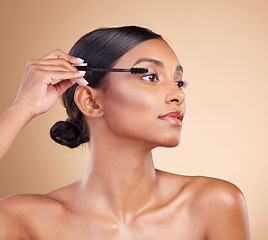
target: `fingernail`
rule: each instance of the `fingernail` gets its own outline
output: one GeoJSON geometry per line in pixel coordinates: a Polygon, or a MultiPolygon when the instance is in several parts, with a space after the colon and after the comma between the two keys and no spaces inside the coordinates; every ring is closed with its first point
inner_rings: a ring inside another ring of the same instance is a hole
{"type": "Polygon", "coordinates": [[[77,58],[78,61],[83,62],[84,62],[84,60],[80,58],[77,58]]]}
{"type": "Polygon", "coordinates": [[[82,78],[84,82],[88,85],[89,83],[83,78],[82,78]]]}
{"type": "Polygon", "coordinates": [[[80,73],[84,75],[85,75],[86,71],[77,71],[80,73]]]}

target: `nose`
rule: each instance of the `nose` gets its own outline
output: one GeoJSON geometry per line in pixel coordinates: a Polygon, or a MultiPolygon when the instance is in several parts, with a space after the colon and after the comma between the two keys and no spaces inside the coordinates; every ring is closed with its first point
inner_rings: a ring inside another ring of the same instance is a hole
{"type": "Polygon", "coordinates": [[[169,87],[166,96],[166,100],[165,98],[166,103],[170,103],[178,105],[181,105],[185,100],[185,94],[177,85],[173,80],[173,85],[169,84],[169,87]]]}

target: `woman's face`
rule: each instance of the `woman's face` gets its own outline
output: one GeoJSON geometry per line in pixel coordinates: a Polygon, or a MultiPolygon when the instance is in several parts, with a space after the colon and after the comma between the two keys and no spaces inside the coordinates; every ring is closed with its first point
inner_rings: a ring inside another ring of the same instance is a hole
{"type": "Polygon", "coordinates": [[[122,56],[115,64],[113,68],[129,68],[133,67],[148,68],[150,72],[143,74],[117,73],[109,73],[107,79],[108,83],[108,87],[104,94],[103,109],[104,113],[103,117],[109,129],[115,134],[125,138],[144,142],[153,147],[159,146],[170,147],[178,146],[180,139],[181,121],[175,118],[185,114],[185,93],[178,87],[177,82],[182,81],[182,68],[175,54],[168,44],[162,40],[156,39],[152,39],[141,43],[122,56]]]}

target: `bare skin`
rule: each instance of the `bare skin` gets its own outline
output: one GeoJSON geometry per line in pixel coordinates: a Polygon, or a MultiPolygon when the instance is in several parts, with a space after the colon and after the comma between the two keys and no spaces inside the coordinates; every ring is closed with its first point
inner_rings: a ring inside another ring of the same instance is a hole
{"type": "MultiPolygon", "coordinates": [[[[0,200],[0,239],[67,239],[111,239],[124,240],[148,239],[220,240],[249,240],[248,218],[245,200],[240,190],[231,183],[214,178],[184,176],[161,171],[154,168],[151,150],[157,146],[174,147],[180,143],[181,126],[161,119],[158,117],[173,110],[185,112],[185,95],[175,82],[182,79],[182,72],[178,70],[179,62],[171,48],[164,41],[155,39],[143,42],[129,51],[117,61],[114,68],[130,68],[139,58],[151,58],[162,62],[164,66],[151,62],[140,62],[134,67],[144,67],[149,69],[149,74],[157,73],[158,79],[149,79],[147,74],[134,76],[127,73],[111,73],[107,75],[108,89],[93,89],[85,84],[79,75],[68,76],[68,80],[61,80],[71,85],[75,82],[79,83],[75,96],[76,103],[82,112],[90,130],[90,140],[91,144],[88,168],[84,177],[76,182],[43,195],[15,195],[0,200]]],[[[40,111],[44,101],[52,96],[48,93],[41,99],[33,99],[34,92],[25,87],[25,91],[19,94],[16,102],[0,121],[1,130],[10,123],[12,114],[20,107],[23,116],[14,120],[14,128],[10,145],[22,127],[33,118],[48,110],[54,103],[40,111]]],[[[76,60],[58,50],[57,54],[68,60],[64,71],[76,74],[69,64],[76,60]]],[[[45,84],[33,74],[24,81],[33,82],[37,87],[45,84]]],[[[2,157],[9,147],[8,145],[0,151],[2,157]]],[[[51,53],[50,57],[55,58],[55,53],[51,53]]],[[[48,69],[52,66],[47,64],[48,69]]],[[[166,159],[171,161],[176,159],[166,159]]]]}

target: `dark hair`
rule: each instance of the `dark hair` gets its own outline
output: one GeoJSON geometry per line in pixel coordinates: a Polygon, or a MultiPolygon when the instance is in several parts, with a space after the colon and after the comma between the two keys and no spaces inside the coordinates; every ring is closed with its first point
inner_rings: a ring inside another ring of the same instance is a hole
{"type": "MultiPolygon", "coordinates": [[[[89,33],[80,38],[74,45],[70,51],[69,54],[76,57],[82,58],[89,66],[99,68],[111,68],[121,56],[140,43],[150,39],[159,39],[163,40],[162,36],[157,34],[146,28],[135,26],[123,26],[125,27],[109,28],[100,28],[89,33]]],[[[84,121],[83,114],[76,105],[74,98],[74,94],[78,84],[75,84],[64,93],[62,97],[63,104],[66,109],[68,117],[66,121],[59,121],[51,128],[50,133],[52,139],[58,143],[72,148],[78,147],[81,144],[89,141],[88,129],[84,121]]],[[[89,77],[85,77],[91,87],[96,88],[101,87],[105,87],[105,73],[98,72],[89,77]]]]}

